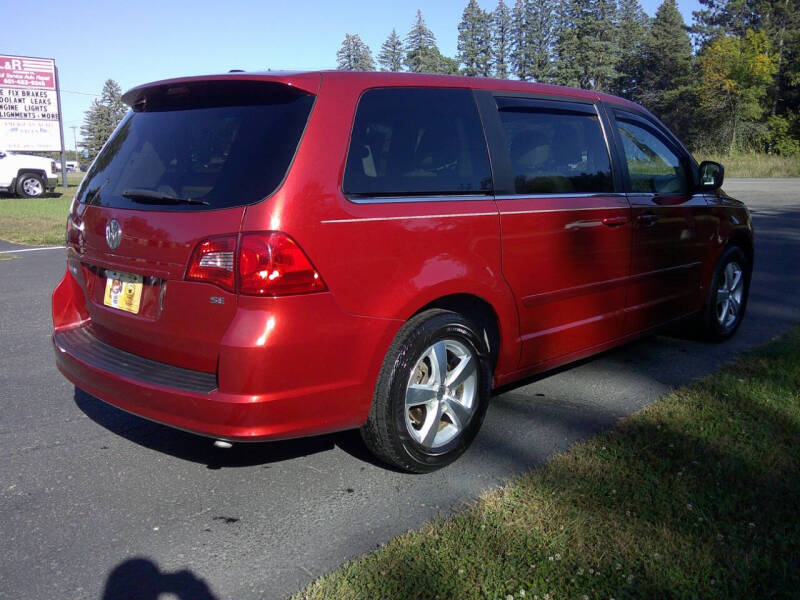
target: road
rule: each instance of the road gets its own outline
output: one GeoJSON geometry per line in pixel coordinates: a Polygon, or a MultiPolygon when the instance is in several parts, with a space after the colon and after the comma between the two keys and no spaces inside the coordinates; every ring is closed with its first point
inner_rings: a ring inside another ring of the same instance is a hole
{"type": "Polygon", "coordinates": [[[662,335],[617,349],[495,396],[483,428],[472,448],[450,468],[428,475],[406,475],[373,464],[352,433],[218,450],[207,440],[160,426],[117,411],[72,387],[54,368],[50,338],[49,294],[64,270],[63,250],[16,251],[12,244],[0,244],[0,358],[0,599],[112,598],[127,589],[139,597],[155,598],[157,589],[180,598],[284,598],[315,577],[438,515],[447,514],[515,475],[542,464],[549,457],[602,430],[682,384],[720,367],[742,350],[761,344],[800,320],[800,180],[730,180],[724,188],[750,204],[756,228],[756,263],[748,314],[736,338],[722,345],[707,345],[662,335]]]}

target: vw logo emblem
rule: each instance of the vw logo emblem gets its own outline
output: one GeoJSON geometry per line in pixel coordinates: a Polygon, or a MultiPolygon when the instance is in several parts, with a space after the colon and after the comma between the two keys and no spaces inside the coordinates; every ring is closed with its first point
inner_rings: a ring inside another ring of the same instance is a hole
{"type": "Polygon", "coordinates": [[[105,235],[108,246],[112,249],[115,249],[119,247],[121,241],[122,231],[120,225],[116,219],[112,219],[106,224],[105,235]]]}

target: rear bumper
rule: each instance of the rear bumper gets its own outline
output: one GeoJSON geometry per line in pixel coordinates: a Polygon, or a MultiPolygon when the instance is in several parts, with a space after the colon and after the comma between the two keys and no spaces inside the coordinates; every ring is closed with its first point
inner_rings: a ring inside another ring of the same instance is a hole
{"type": "Polygon", "coordinates": [[[212,375],[146,359],[105,344],[91,334],[91,321],[68,305],[81,299],[73,297],[81,290],[68,271],[53,295],[54,318],[57,326],[53,336],[57,368],[77,387],[118,408],[156,422],[206,436],[233,441],[262,441],[307,436],[362,426],[369,411],[374,383],[383,355],[399,325],[394,321],[356,317],[340,312],[329,293],[289,298],[265,311],[242,310],[242,315],[235,319],[221,346],[218,372],[212,375]],[[253,319],[276,322],[267,345],[263,339],[252,340],[253,319]]]}

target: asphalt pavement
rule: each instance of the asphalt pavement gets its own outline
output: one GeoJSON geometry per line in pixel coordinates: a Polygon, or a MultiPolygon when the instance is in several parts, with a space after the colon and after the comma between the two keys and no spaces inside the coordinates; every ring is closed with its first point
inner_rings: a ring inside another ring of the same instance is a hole
{"type": "Polygon", "coordinates": [[[55,369],[51,344],[50,293],[64,271],[64,250],[31,250],[0,241],[0,599],[115,599],[129,591],[134,598],[155,598],[161,593],[184,599],[284,598],[317,576],[434,517],[454,511],[513,476],[544,463],[547,458],[604,429],[677,387],[718,368],[743,350],[764,343],[800,320],[800,179],[788,180],[728,180],[725,190],[748,203],[753,212],[756,230],[755,269],[747,315],[735,339],[718,346],[659,335],[603,354],[495,395],[475,445],[451,467],[428,475],[403,475],[372,462],[353,432],[284,442],[215,449],[209,440],[166,428],[118,411],[74,388],[55,369]]]}

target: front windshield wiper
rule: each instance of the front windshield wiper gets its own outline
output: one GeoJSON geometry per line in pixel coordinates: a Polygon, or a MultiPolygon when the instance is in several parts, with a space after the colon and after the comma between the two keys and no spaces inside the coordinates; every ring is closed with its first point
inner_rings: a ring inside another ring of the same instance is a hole
{"type": "Polygon", "coordinates": [[[206,201],[180,197],[167,193],[153,190],[134,188],[136,189],[127,189],[122,192],[122,196],[128,198],[137,203],[152,204],[173,204],[210,205],[210,202],[206,201]]]}

